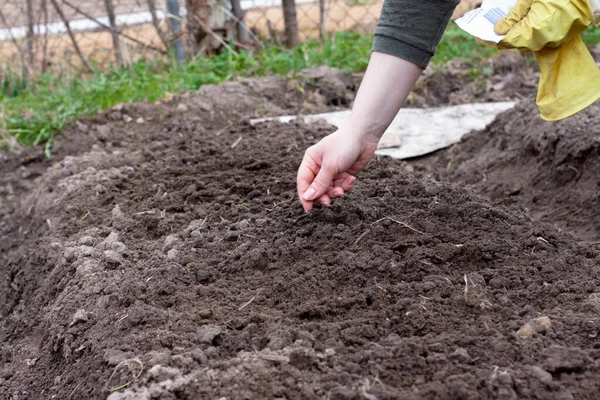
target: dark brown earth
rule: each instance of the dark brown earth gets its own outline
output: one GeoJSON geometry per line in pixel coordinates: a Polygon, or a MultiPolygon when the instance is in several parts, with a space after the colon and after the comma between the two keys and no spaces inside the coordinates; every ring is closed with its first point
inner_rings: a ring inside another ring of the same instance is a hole
{"type": "Polygon", "coordinates": [[[471,185],[479,192],[489,196],[492,200],[512,198],[517,199],[526,206],[534,218],[552,223],[583,240],[594,242],[600,242],[600,103],[595,104],[578,114],[560,122],[550,123],[541,120],[535,103],[531,100],[521,102],[517,107],[502,114],[483,132],[473,132],[452,148],[417,162],[427,164],[426,170],[431,170],[430,165],[435,165],[434,169],[442,178],[471,185]]]}
{"type": "MultiPolygon", "coordinates": [[[[0,399],[144,399],[253,398],[404,399],[596,399],[600,390],[600,252],[550,224],[532,219],[520,201],[510,198],[492,203],[469,188],[412,173],[408,164],[387,158],[372,161],[351,195],[328,208],[304,214],[295,198],[295,172],[304,149],[332,130],[325,126],[265,124],[254,127],[245,122],[250,116],[295,112],[304,107],[327,109],[351,100],[351,79],[344,83],[344,94],[331,97],[315,77],[301,83],[269,78],[206,88],[162,106],[128,105],[71,125],[58,139],[52,160],[44,159],[39,149],[2,157],[0,187],[0,399]],[[516,333],[527,321],[547,316],[551,324],[527,337],[516,333]]],[[[526,105],[513,112],[525,115],[526,105]]]]}
{"type": "MultiPolygon", "coordinates": [[[[432,68],[426,70],[407,99],[406,106],[423,108],[448,105],[454,105],[477,102],[512,101],[535,96],[539,74],[536,62],[526,61],[533,58],[516,51],[504,51],[476,66],[459,59],[452,60],[439,71],[432,68]]],[[[596,58],[600,59],[600,55],[596,58]]]]}

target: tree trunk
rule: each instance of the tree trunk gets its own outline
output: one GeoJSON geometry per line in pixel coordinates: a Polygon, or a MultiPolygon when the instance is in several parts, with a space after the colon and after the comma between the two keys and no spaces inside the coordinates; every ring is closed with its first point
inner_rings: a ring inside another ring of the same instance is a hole
{"type": "Polygon", "coordinates": [[[45,73],[47,65],[47,59],[48,37],[48,7],[47,0],[42,0],[41,6],[42,8],[43,22],[44,30],[44,34],[42,46],[41,74],[45,73]]]}
{"type": "Polygon", "coordinates": [[[285,24],[286,44],[288,47],[292,47],[297,46],[299,42],[297,16],[296,11],[295,0],[282,0],[283,15],[285,24]]]}
{"type": "Polygon", "coordinates": [[[27,35],[27,49],[29,68],[27,69],[31,72],[35,71],[34,40],[35,37],[34,26],[33,7],[32,0],[27,0],[27,20],[28,24],[27,35]]]}
{"type": "Polygon", "coordinates": [[[233,14],[237,20],[236,22],[238,38],[241,43],[247,43],[250,41],[249,38],[248,28],[246,26],[243,20],[244,14],[241,7],[240,0],[231,0],[232,10],[233,14]]]}
{"type": "Polygon", "coordinates": [[[187,12],[187,29],[188,33],[187,42],[188,52],[193,56],[202,51],[212,53],[220,49],[223,44],[234,38],[235,32],[235,26],[229,17],[227,12],[230,6],[229,0],[186,0],[187,12]]]}
{"type": "Polygon", "coordinates": [[[113,45],[117,64],[120,66],[124,65],[124,61],[121,48],[117,25],[116,24],[116,17],[114,11],[112,0],[104,0],[105,5],[109,20],[110,26],[112,28],[111,35],[112,33],[113,45]]]}
{"type": "Polygon", "coordinates": [[[325,26],[325,17],[326,11],[325,4],[325,0],[319,0],[319,35],[321,43],[325,42],[326,37],[325,26]]]}

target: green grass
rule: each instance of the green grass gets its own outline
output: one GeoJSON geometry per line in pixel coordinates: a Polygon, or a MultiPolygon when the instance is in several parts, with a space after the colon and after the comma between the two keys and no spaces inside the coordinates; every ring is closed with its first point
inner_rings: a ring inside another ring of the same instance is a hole
{"type": "MultiPolygon", "coordinates": [[[[200,85],[220,83],[239,77],[294,74],[304,68],[325,65],[353,72],[365,71],[368,62],[373,36],[350,33],[339,33],[322,45],[314,40],[292,49],[282,49],[272,46],[260,51],[239,51],[237,55],[228,52],[210,57],[200,57],[180,68],[170,61],[139,61],[130,68],[114,69],[107,73],[99,73],[82,79],[65,76],[43,75],[34,82],[26,83],[16,71],[5,71],[0,78],[0,113],[5,116],[0,127],[26,145],[35,145],[46,142],[48,150],[55,133],[64,127],[67,122],[78,117],[95,114],[102,110],[124,102],[147,101],[152,102],[162,98],[167,92],[176,93],[186,90],[196,90],[200,85]]],[[[452,23],[444,35],[432,62],[437,68],[457,57],[465,59],[475,67],[479,61],[493,55],[496,51],[478,43],[452,23]]],[[[584,39],[588,44],[600,43],[600,30],[587,30],[584,39]]]]}
{"type": "Polygon", "coordinates": [[[367,36],[348,33],[340,33],[323,44],[313,41],[305,43],[291,50],[282,49],[272,46],[258,52],[241,51],[236,55],[229,52],[205,58],[200,57],[180,68],[169,61],[139,61],[130,68],[114,69],[107,73],[100,73],[84,79],[66,79],[62,76],[43,75],[34,83],[27,86],[16,72],[9,72],[0,83],[0,112],[4,109],[6,128],[8,132],[16,137],[21,144],[36,145],[52,139],[55,132],[63,128],[67,122],[75,118],[94,114],[121,102],[147,101],[151,102],[163,98],[166,92],[176,93],[185,90],[196,90],[200,85],[220,83],[237,77],[292,74],[308,67],[327,65],[356,73],[365,69],[368,61],[372,39],[367,36]]]}
{"type": "Polygon", "coordinates": [[[469,62],[475,64],[484,59],[492,56],[498,51],[476,42],[473,37],[461,29],[453,22],[447,28],[437,49],[436,54],[431,61],[436,67],[440,67],[453,59],[458,58],[464,59],[469,62]]]}

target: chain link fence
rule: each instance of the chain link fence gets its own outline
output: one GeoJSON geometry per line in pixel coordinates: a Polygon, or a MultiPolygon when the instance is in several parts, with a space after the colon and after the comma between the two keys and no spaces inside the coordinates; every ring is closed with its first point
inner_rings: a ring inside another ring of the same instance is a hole
{"type": "MultiPolygon", "coordinates": [[[[9,71],[32,75],[44,72],[80,73],[107,69],[112,65],[133,63],[141,58],[150,59],[165,56],[169,48],[180,39],[186,46],[188,57],[193,57],[207,49],[191,49],[192,33],[188,29],[187,9],[201,3],[220,8],[219,12],[225,17],[212,26],[202,26],[220,47],[228,47],[231,43],[243,47],[260,46],[266,43],[280,44],[286,42],[284,15],[280,0],[40,0],[4,0],[0,5],[0,67],[5,75],[9,71]],[[230,33],[237,28],[245,31],[246,42],[238,40],[238,36],[230,33]],[[170,22],[182,22],[181,31],[175,30],[170,22]],[[173,3],[178,6],[177,15],[173,15],[173,3]],[[240,19],[245,26],[240,28],[240,19]]],[[[382,4],[382,0],[296,0],[295,6],[299,40],[318,39],[342,31],[369,33],[373,32],[382,4]]]]}

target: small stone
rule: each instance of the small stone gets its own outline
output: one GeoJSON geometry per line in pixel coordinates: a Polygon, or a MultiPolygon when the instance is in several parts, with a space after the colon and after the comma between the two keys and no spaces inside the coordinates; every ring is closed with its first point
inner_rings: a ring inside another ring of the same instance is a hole
{"type": "Polygon", "coordinates": [[[136,119],[136,123],[139,124],[143,124],[145,121],[143,117],[139,117],[136,119]]]}
{"type": "Polygon", "coordinates": [[[111,212],[113,219],[124,219],[124,215],[119,206],[117,205],[115,205],[115,206],[111,212]]]}
{"type": "Polygon", "coordinates": [[[523,338],[531,338],[534,334],[541,333],[545,332],[550,329],[552,325],[551,321],[548,317],[544,316],[545,317],[540,317],[528,322],[524,325],[517,331],[517,335],[523,338]]]}
{"type": "Polygon", "coordinates": [[[200,343],[209,344],[213,344],[214,340],[220,336],[221,332],[221,328],[215,325],[205,325],[198,329],[197,337],[200,343]]]}
{"type": "Polygon", "coordinates": [[[553,379],[552,375],[548,372],[541,368],[537,366],[532,366],[530,372],[531,370],[531,374],[542,382],[544,383],[548,383],[552,381],[553,379]]]}
{"type": "Polygon", "coordinates": [[[126,246],[121,242],[119,240],[119,235],[116,231],[112,231],[108,236],[107,238],[103,240],[100,244],[100,247],[104,249],[111,249],[116,251],[120,253],[124,252],[126,250],[126,246]]]}
{"type": "Polygon", "coordinates": [[[249,228],[250,226],[250,222],[246,219],[240,220],[237,224],[238,229],[243,230],[245,230],[249,228]]]}
{"type": "Polygon", "coordinates": [[[335,349],[331,348],[327,348],[326,350],[325,348],[325,355],[330,356],[332,356],[336,354],[335,349]]]}
{"type": "Polygon", "coordinates": [[[98,261],[93,259],[88,259],[90,260],[86,260],[80,265],[76,268],[76,274],[81,275],[83,276],[92,274],[97,272],[101,269],[98,261]]]}
{"type": "Polygon", "coordinates": [[[36,358],[29,358],[25,359],[25,364],[29,367],[33,367],[36,363],[38,359],[36,358]]]}
{"type": "Polygon", "coordinates": [[[181,375],[180,369],[168,367],[158,364],[148,370],[148,374],[152,377],[157,381],[161,382],[166,380],[175,378],[181,375]]]}
{"type": "Polygon", "coordinates": [[[212,317],[213,313],[211,309],[203,309],[198,312],[198,316],[203,319],[207,319],[212,317]]]}
{"type": "Polygon", "coordinates": [[[77,241],[82,245],[93,246],[94,244],[94,238],[90,236],[83,236],[77,241]]]}
{"type": "Polygon", "coordinates": [[[129,123],[133,120],[133,118],[126,114],[122,116],[124,117],[123,118],[124,122],[129,123]]]}
{"type": "Polygon", "coordinates": [[[198,238],[202,236],[202,233],[198,230],[193,230],[192,232],[191,230],[190,236],[193,238],[198,238]]]}
{"type": "Polygon", "coordinates": [[[471,358],[467,350],[459,347],[452,353],[449,356],[450,359],[458,361],[458,362],[466,364],[471,362],[471,358]]]}
{"type": "Polygon", "coordinates": [[[189,108],[186,104],[182,103],[179,103],[176,108],[177,111],[183,113],[188,111],[189,109],[189,108]]]}
{"type": "Polygon", "coordinates": [[[175,235],[168,235],[165,239],[163,247],[163,252],[166,252],[170,250],[179,242],[179,238],[175,235]]]}
{"type": "Polygon", "coordinates": [[[171,359],[171,355],[170,351],[166,350],[164,351],[152,351],[148,353],[147,352],[148,360],[148,365],[150,366],[159,365],[164,365],[169,363],[171,359]]]}
{"type": "Polygon", "coordinates": [[[114,250],[108,250],[104,251],[104,256],[107,261],[112,264],[116,264],[118,265],[122,263],[123,261],[122,255],[118,252],[114,250]]]}
{"type": "Polygon", "coordinates": [[[481,274],[477,273],[472,273],[467,275],[468,279],[468,283],[474,285],[474,286],[485,287],[486,283],[484,278],[481,274]]]}
{"type": "Polygon", "coordinates": [[[189,369],[190,367],[194,362],[192,358],[188,357],[179,354],[173,356],[172,359],[173,364],[178,368],[183,369],[189,369]]]}
{"type": "Polygon", "coordinates": [[[74,315],[73,316],[70,326],[73,326],[79,323],[87,322],[88,321],[88,317],[87,312],[83,309],[78,309],[74,315]]]}
{"type": "Polygon", "coordinates": [[[171,260],[175,260],[177,259],[179,255],[179,251],[176,249],[172,249],[167,252],[167,259],[171,260]]]}

